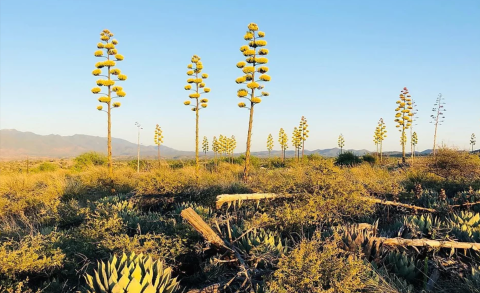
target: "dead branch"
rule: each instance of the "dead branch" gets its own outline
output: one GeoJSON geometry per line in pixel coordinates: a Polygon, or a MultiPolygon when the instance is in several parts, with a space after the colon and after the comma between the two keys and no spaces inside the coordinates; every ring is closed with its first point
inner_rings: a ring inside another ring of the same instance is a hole
{"type": "Polygon", "coordinates": [[[416,211],[421,211],[435,213],[437,212],[437,210],[430,208],[419,207],[417,206],[401,203],[392,201],[386,201],[379,199],[371,197],[370,197],[363,196],[359,198],[362,200],[373,202],[378,204],[394,206],[403,207],[403,208],[412,209],[416,211]]]}
{"type": "Polygon", "coordinates": [[[284,195],[280,195],[272,193],[254,193],[252,194],[225,194],[219,195],[217,196],[216,207],[218,210],[225,203],[236,202],[234,201],[250,200],[254,200],[269,199],[269,198],[273,199],[278,198],[285,197],[284,195]]]}
{"type": "Polygon", "coordinates": [[[201,234],[206,241],[212,244],[218,248],[226,247],[225,242],[213,231],[209,225],[205,223],[201,217],[191,208],[187,208],[181,212],[181,217],[185,219],[190,225],[192,225],[195,230],[201,234]]]}

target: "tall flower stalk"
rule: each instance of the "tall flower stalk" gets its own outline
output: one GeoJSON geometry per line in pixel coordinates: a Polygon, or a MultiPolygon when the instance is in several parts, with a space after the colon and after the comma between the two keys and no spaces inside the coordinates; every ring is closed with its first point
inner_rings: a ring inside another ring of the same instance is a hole
{"type": "Polygon", "coordinates": [[[269,155],[269,159],[271,155],[271,153],[272,149],[273,151],[274,142],[272,134],[269,134],[267,140],[267,148],[269,155]]]}
{"type": "Polygon", "coordinates": [[[340,149],[340,154],[344,153],[343,152],[343,148],[345,144],[345,140],[343,134],[340,134],[338,138],[338,146],[340,149]]]}
{"type": "Polygon", "coordinates": [[[114,35],[109,30],[105,29],[100,34],[101,41],[97,45],[98,50],[94,54],[95,57],[100,58],[104,58],[106,59],[95,64],[96,69],[91,72],[95,76],[100,76],[107,79],[100,79],[96,81],[98,87],[91,88],[92,93],[103,95],[97,100],[101,103],[106,104],[106,109],[105,111],[102,105],[97,106],[97,110],[102,111],[107,113],[107,128],[108,130],[107,139],[108,172],[111,179],[113,175],[112,144],[111,133],[111,112],[113,108],[119,108],[122,104],[119,102],[113,102],[113,99],[124,97],[127,95],[120,86],[115,86],[115,81],[123,81],[127,79],[127,76],[121,73],[120,69],[116,68],[116,61],[123,61],[124,57],[117,52],[116,46],[119,42],[115,39],[112,39],[114,35]],[[106,68],[106,72],[102,72],[102,68],[106,68]],[[111,57],[116,59],[112,61],[111,57]]]}
{"type": "Polygon", "coordinates": [[[160,126],[157,123],[155,131],[154,142],[157,146],[158,156],[158,160],[159,168],[161,165],[160,146],[163,142],[163,132],[160,126]]]}
{"type": "Polygon", "coordinates": [[[297,159],[297,163],[299,161],[300,157],[300,150],[302,146],[302,140],[301,131],[299,128],[295,127],[294,128],[292,135],[292,144],[294,148],[295,149],[294,154],[297,159]]]}
{"type": "Polygon", "coordinates": [[[268,58],[262,56],[267,55],[269,51],[263,47],[268,43],[264,40],[265,33],[258,30],[258,26],[254,23],[250,23],[248,26],[248,30],[243,38],[248,41],[248,45],[243,45],[240,50],[246,58],[246,62],[244,61],[237,63],[237,67],[242,69],[244,75],[236,79],[236,84],[246,84],[246,89],[242,88],[237,91],[237,96],[247,100],[247,103],[241,102],[237,105],[241,108],[249,109],[249,123],[247,137],[245,159],[245,164],[243,178],[245,182],[248,181],[250,166],[250,154],[252,129],[254,109],[254,105],[261,103],[261,97],[270,95],[266,92],[255,93],[255,89],[259,91],[264,88],[258,82],[267,82],[271,80],[270,76],[266,74],[268,67],[262,66],[268,62],[268,58]],[[256,72],[260,75],[256,77],[256,72]]]}
{"type": "Polygon", "coordinates": [[[278,142],[279,142],[281,148],[282,156],[283,163],[285,163],[286,155],[286,150],[288,147],[288,137],[283,128],[281,128],[279,132],[279,138],[278,142]]]}
{"type": "Polygon", "coordinates": [[[441,125],[444,121],[445,116],[444,112],[446,111],[445,106],[445,102],[443,97],[441,93],[437,96],[437,98],[433,108],[432,109],[433,114],[430,116],[432,120],[430,123],[433,123],[435,126],[434,136],[433,149],[433,155],[437,154],[436,153],[436,149],[437,131],[439,125],[441,125]]]}
{"type": "Polygon", "coordinates": [[[408,114],[411,119],[410,134],[410,139],[411,153],[411,157],[413,163],[414,157],[414,151],[413,136],[413,132],[414,134],[413,127],[417,124],[415,124],[417,117],[417,106],[414,100],[412,98],[411,105],[412,106],[408,106],[408,108],[410,111],[408,114]]]}
{"type": "Polygon", "coordinates": [[[418,137],[416,132],[413,132],[411,141],[412,143],[412,164],[413,166],[415,155],[416,146],[418,143],[418,137]]]}
{"type": "Polygon", "coordinates": [[[474,151],[474,147],[476,144],[476,137],[474,133],[473,132],[470,139],[470,143],[472,152],[474,151]]]}
{"type": "Polygon", "coordinates": [[[214,136],[212,142],[212,150],[214,153],[214,164],[217,165],[217,156],[219,152],[219,143],[216,137],[217,136],[214,136]]]}
{"type": "Polygon", "coordinates": [[[394,121],[397,123],[396,127],[398,128],[401,135],[400,143],[402,147],[402,163],[406,162],[405,148],[407,140],[406,131],[410,128],[412,120],[410,114],[412,109],[408,109],[412,106],[411,96],[406,86],[404,87],[399,96],[399,100],[395,103],[397,104],[395,119],[394,121]]]}
{"type": "Polygon", "coordinates": [[[194,101],[194,106],[190,109],[195,112],[196,116],[195,146],[196,166],[196,175],[198,180],[199,166],[199,111],[203,108],[207,108],[208,99],[204,98],[201,98],[201,94],[205,94],[210,92],[210,88],[205,87],[204,79],[208,79],[208,74],[205,73],[201,74],[203,67],[203,63],[199,60],[201,58],[194,54],[190,61],[193,62],[186,67],[188,68],[187,75],[190,77],[186,80],[188,84],[183,88],[188,91],[194,91],[189,96],[190,100],[184,101],[184,105],[189,106],[191,105],[191,100],[195,100],[194,101]],[[194,86],[192,89],[192,83],[194,86]]]}
{"type": "Polygon", "coordinates": [[[309,136],[308,134],[309,132],[308,128],[307,119],[303,116],[302,115],[300,122],[299,129],[301,134],[302,146],[302,158],[303,160],[305,146],[305,142],[309,136]]]}
{"type": "Polygon", "coordinates": [[[202,151],[204,152],[205,164],[205,169],[206,167],[207,157],[206,157],[208,150],[209,152],[209,147],[208,138],[205,136],[204,136],[202,144],[202,151]]]}
{"type": "Polygon", "coordinates": [[[380,118],[379,122],[378,122],[374,137],[374,141],[377,145],[377,154],[379,151],[380,161],[381,162],[382,162],[383,156],[383,141],[387,136],[387,132],[385,123],[383,119],[384,118],[380,118]]]}

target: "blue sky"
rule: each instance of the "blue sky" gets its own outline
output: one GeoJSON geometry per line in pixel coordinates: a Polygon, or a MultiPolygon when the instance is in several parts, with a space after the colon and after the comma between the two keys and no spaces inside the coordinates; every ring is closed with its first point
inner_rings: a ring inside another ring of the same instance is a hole
{"type": "Polygon", "coordinates": [[[165,145],[181,150],[194,150],[195,116],[183,103],[189,94],[182,88],[186,83],[186,67],[193,53],[199,55],[204,63],[204,72],[210,75],[206,85],[211,88],[209,107],[200,112],[200,136],[236,135],[238,152],[244,151],[248,122],[248,111],[237,107],[236,91],[239,87],[234,81],[242,72],[234,65],[244,58],[238,48],[245,43],[243,37],[249,22],[255,22],[266,35],[271,80],[264,88],[271,93],[255,109],[252,149],[265,150],[267,135],[272,132],[277,150],[278,131],[282,126],[290,135],[303,114],[307,117],[310,127],[310,137],[306,144],[307,149],[335,147],[340,133],[344,135],[347,148],[374,150],[372,136],[378,120],[383,116],[390,134],[384,143],[385,150],[400,150],[399,135],[394,125],[395,102],[401,89],[407,86],[418,105],[419,115],[418,125],[419,149],[432,148],[433,130],[429,117],[438,93],[442,93],[447,103],[446,121],[439,129],[439,142],[467,149],[470,136],[474,131],[480,138],[480,1],[428,1],[258,1],[250,7],[241,1],[125,1],[103,2],[86,0],[78,1],[38,1],[6,0],[0,3],[0,128],[60,135],[84,134],[106,136],[106,115],[96,110],[98,97],[90,93],[96,79],[91,73],[97,60],[93,55],[100,32],[105,28],[113,32],[119,43],[117,50],[126,57],[119,67],[129,78],[122,84],[127,95],[122,101],[122,107],[113,112],[113,136],[136,142],[135,120],[144,126],[140,141],[147,145],[153,144],[154,127],[158,122],[163,128],[165,145]]]}

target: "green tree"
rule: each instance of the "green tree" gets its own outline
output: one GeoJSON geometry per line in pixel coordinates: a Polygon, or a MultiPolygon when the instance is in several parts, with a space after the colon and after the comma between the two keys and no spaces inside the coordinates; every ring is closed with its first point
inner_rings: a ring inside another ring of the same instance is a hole
{"type": "Polygon", "coordinates": [[[160,167],[160,158],[161,160],[160,153],[160,146],[163,142],[163,132],[160,126],[157,123],[155,131],[154,142],[157,146],[158,156],[158,161],[160,167]]]}
{"type": "MultiPolygon", "coordinates": [[[[188,91],[193,91],[193,93],[189,94],[189,98],[195,100],[195,105],[190,109],[196,113],[196,121],[195,144],[196,168],[196,175],[198,179],[199,165],[199,111],[203,108],[207,108],[208,99],[204,98],[201,98],[201,94],[205,94],[210,92],[210,88],[205,87],[204,79],[208,79],[208,74],[204,73],[201,74],[203,67],[203,63],[197,55],[193,55],[191,59],[192,63],[187,66],[188,69],[187,74],[190,77],[186,80],[188,84],[183,88],[188,91]],[[192,88],[192,84],[195,86],[192,88]],[[200,91],[203,89],[203,92],[200,91]]],[[[191,105],[191,101],[189,99],[183,103],[188,106],[191,105]]]]}
{"type": "Polygon", "coordinates": [[[260,92],[260,95],[256,94],[255,90],[261,91],[264,88],[258,82],[267,82],[271,80],[270,76],[266,74],[268,67],[262,66],[268,62],[268,59],[264,56],[268,54],[268,49],[263,48],[267,43],[264,39],[265,33],[258,30],[258,26],[254,23],[250,23],[248,26],[248,30],[243,38],[248,41],[248,45],[243,45],[240,50],[246,58],[246,62],[244,61],[237,63],[237,67],[242,69],[244,75],[236,79],[236,84],[246,84],[247,89],[242,88],[237,91],[237,96],[248,100],[248,105],[242,101],[237,105],[241,108],[246,108],[250,110],[246,147],[244,173],[243,178],[245,182],[248,180],[250,165],[250,153],[254,106],[261,102],[261,97],[270,95],[266,92],[260,92]],[[255,75],[258,71],[259,75],[257,78],[255,75]]]}
{"type": "Polygon", "coordinates": [[[399,133],[400,131],[401,137],[400,141],[402,148],[402,163],[406,162],[405,148],[407,140],[406,130],[410,128],[412,120],[409,115],[411,111],[409,108],[412,104],[411,96],[407,88],[408,87],[404,87],[399,96],[399,100],[396,101],[397,107],[395,110],[397,112],[395,116],[395,122],[397,123],[396,127],[399,128],[399,133]]]}
{"type": "Polygon", "coordinates": [[[343,148],[345,144],[345,142],[343,134],[340,134],[338,138],[338,146],[340,149],[340,154],[344,153],[343,152],[343,148]]]}
{"type": "Polygon", "coordinates": [[[117,52],[116,46],[119,42],[115,39],[112,39],[114,34],[105,28],[100,34],[101,41],[97,45],[98,50],[94,52],[95,57],[104,58],[107,60],[98,62],[95,65],[96,69],[91,72],[95,76],[100,76],[107,79],[100,79],[96,81],[98,87],[91,88],[92,93],[103,95],[97,100],[101,103],[106,104],[106,110],[104,110],[102,105],[97,106],[97,110],[107,112],[107,126],[108,130],[107,139],[107,152],[109,176],[113,177],[112,147],[111,132],[111,112],[113,108],[119,108],[122,104],[119,102],[113,102],[113,99],[124,97],[127,95],[120,86],[115,86],[115,81],[123,81],[127,79],[127,76],[121,73],[120,69],[116,68],[116,61],[123,61],[124,57],[117,52]],[[106,68],[106,72],[102,74],[102,68],[106,68]],[[111,60],[112,55],[115,58],[115,60],[111,60]],[[103,87],[104,91],[99,87],[103,87]]]}
{"type": "Polygon", "coordinates": [[[279,132],[279,140],[278,140],[281,147],[282,155],[282,159],[285,164],[286,150],[288,147],[288,137],[283,128],[281,128],[279,132]]]}

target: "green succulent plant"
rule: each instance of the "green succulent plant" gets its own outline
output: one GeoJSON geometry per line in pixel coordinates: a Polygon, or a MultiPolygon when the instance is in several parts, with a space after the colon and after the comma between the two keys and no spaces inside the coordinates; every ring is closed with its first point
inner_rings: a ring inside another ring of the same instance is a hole
{"type": "Polygon", "coordinates": [[[458,213],[452,214],[447,224],[451,230],[451,233],[460,241],[473,241],[477,242],[480,241],[480,213],[467,212],[463,211],[458,213]]]}
{"type": "Polygon", "coordinates": [[[177,279],[171,277],[172,270],[159,260],[153,261],[151,257],[140,254],[131,253],[130,255],[123,254],[120,259],[113,255],[107,263],[98,262],[98,266],[93,275],[85,274],[87,286],[86,292],[91,293],[120,293],[127,292],[150,293],[169,293],[176,292],[179,286],[177,279]]]}
{"type": "Polygon", "coordinates": [[[440,219],[431,215],[430,213],[425,215],[415,215],[405,216],[403,220],[403,231],[402,235],[397,235],[406,238],[428,238],[435,239],[438,235],[442,225],[442,223],[440,219]]]}
{"type": "Polygon", "coordinates": [[[399,277],[404,279],[411,283],[413,281],[416,279],[420,271],[417,267],[417,264],[413,257],[409,257],[406,253],[392,252],[385,257],[384,261],[387,266],[390,270],[392,272],[399,277]]]}

